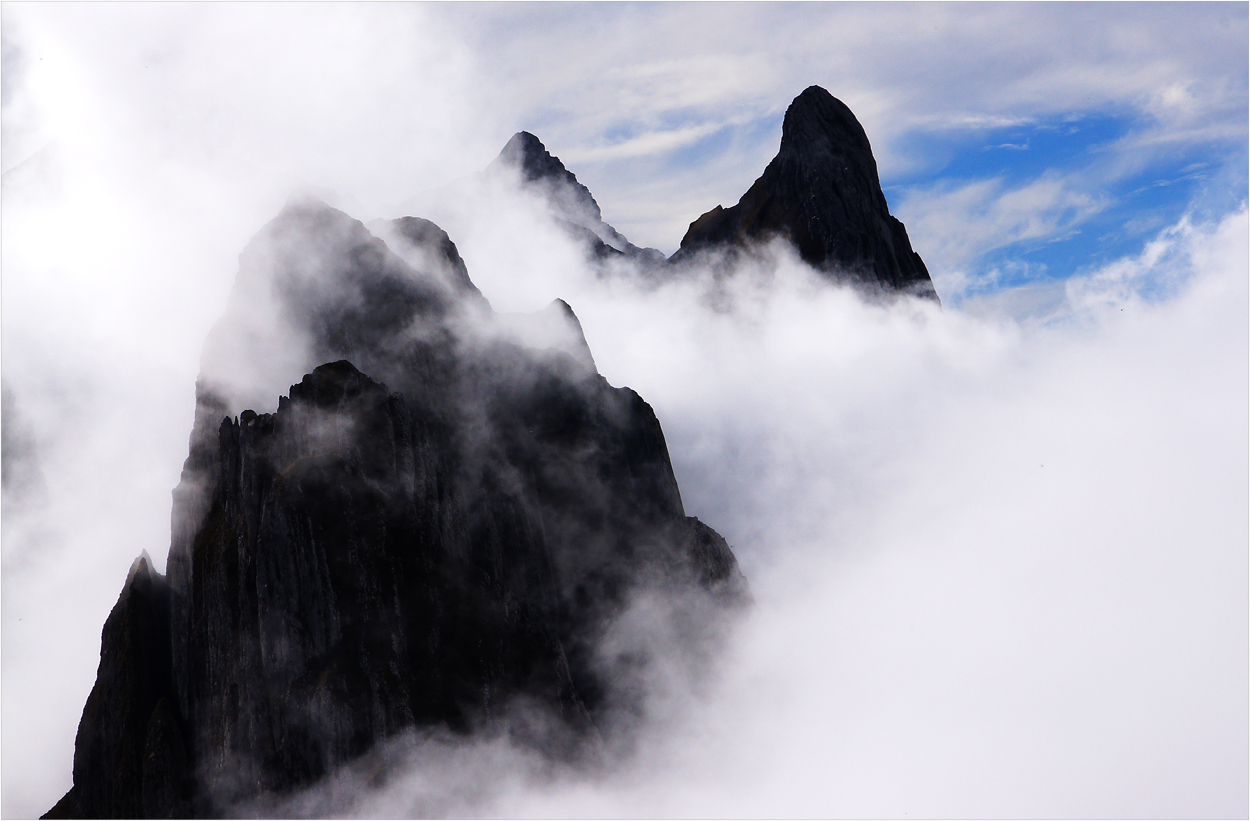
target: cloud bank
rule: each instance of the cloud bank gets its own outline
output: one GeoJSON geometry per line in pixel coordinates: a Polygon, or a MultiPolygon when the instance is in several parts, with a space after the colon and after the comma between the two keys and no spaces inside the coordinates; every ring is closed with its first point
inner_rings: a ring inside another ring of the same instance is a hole
{"type": "Polygon", "coordinates": [[[1247,219],[1244,211],[1213,225],[1176,225],[1140,257],[1071,284],[1067,314],[1032,326],[941,311],[924,301],[868,304],[852,291],[831,287],[791,259],[769,273],[744,271],[712,305],[700,280],[642,289],[624,280],[567,282],[604,374],[644,392],[662,417],[689,512],[716,524],[734,544],[757,601],[707,682],[660,678],[638,744],[604,769],[557,770],[504,740],[403,739],[318,787],[264,808],[276,814],[702,817],[1224,817],[1247,811],[1247,466],[1247,219]],[[1173,289],[1166,301],[1140,295],[1149,280],[1168,277],[1173,289]],[[383,784],[369,780],[382,760],[394,768],[383,784]]]}
{"type": "MultiPolygon", "coordinates": [[[[553,774],[505,745],[396,747],[415,763],[380,790],[304,797],[361,815],[415,811],[501,815],[1200,816],[1247,814],[1247,220],[1245,207],[1156,224],[1144,249],[1036,289],[996,290],[956,311],[910,301],[885,307],[823,284],[792,260],[741,275],[713,300],[697,280],[650,287],[589,275],[581,252],[518,198],[489,219],[446,224],[478,286],[499,311],[534,311],[561,297],[576,310],[601,373],[647,398],[663,424],[686,507],[730,539],[757,601],[707,691],[667,690],[635,754],[607,774],[553,774]]],[[[5,8],[4,381],[43,472],[42,499],[21,510],[5,499],[3,530],[3,815],[40,815],[69,787],[74,731],[98,662],[99,631],[134,557],[146,549],[161,568],[168,544],[170,496],[188,445],[200,344],[222,308],[245,241],[302,185],[366,221],[408,196],[481,169],[517,127],[534,129],[557,155],[584,150],[591,165],[574,169],[633,242],[671,247],[689,220],[718,201],[734,201],[775,150],[775,122],[792,94],[811,82],[839,88],[868,128],[882,166],[910,163],[902,135],[913,123],[972,116],[1024,121],[1075,106],[1090,90],[1161,112],[1138,143],[1155,147],[1218,132],[1245,101],[1243,86],[1219,86],[1231,58],[1215,6],[1207,28],[1171,5],[1109,24],[1098,7],[1074,14],[985,5],[974,11],[842,8],[832,16],[782,15],[794,48],[748,47],[765,9],[626,6],[557,20],[507,9],[386,9],[361,16],[333,7],[5,8]],[[736,125],[724,146],[702,152],[689,173],[635,174],[696,156],[679,147],[709,121],[736,125]],[[974,79],[1016,47],[1001,88],[974,79]],[[602,31],[602,48],[556,47],[588,31],[602,31]],[[632,33],[641,50],[628,62],[612,50],[632,33]],[[1177,30],[1189,38],[1179,58],[1160,38],[1177,30]],[[697,28],[685,53],[671,41],[697,28]],[[1042,61],[1056,41],[1068,51],[1042,61]]],[[[969,199],[977,241],[992,244],[1085,203],[1069,187],[1004,187],[969,199]]],[[[958,248],[963,224],[934,227],[935,248],[958,248]]]]}

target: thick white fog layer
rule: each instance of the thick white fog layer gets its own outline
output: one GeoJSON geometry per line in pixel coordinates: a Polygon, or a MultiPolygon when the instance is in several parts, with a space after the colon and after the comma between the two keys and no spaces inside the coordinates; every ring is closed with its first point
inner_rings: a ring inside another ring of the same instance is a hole
{"type": "MultiPolygon", "coordinates": [[[[497,311],[539,311],[561,297],[575,310],[601,374],[642,394],[660,417],[686,508],[728,538],[756,599],[710,679],[695,692],[661,687],[635,752],[604,773],[556,773],[503,743],[396,745],[411,760],[384,786],[366,788],[349,772],[286,807],[366,815],[631,816],[1246,816],[1248,807],[1248,517],[1250,513],[1247,209],[1190,215],[1154,230],[1142,252],[1032,288],[997,291],[955,310],[909,299],[875,304],[821,279],[776,248],[776,265],[745,268],[715,292],[698,278],[644,286],[625,271],[603,277],[525,193],[502,191],[428,213],[456,242],[474,281],[497,311]]],[[[1049,58],[1036,32],[1062,29],[1047,8],[1034,26],[1018,12],[991,5],[964,32],[950,8],[908,23],[901,8],[842,10],[841,27],[905,53],[930,24],[966,46],[1019,38],[1009,105],[977,81],[1004,50],[930,65],[861,63],[830,70],[815,37],[746,48],[749,20],[706,5],[714,25],[694,26],[689,7],[667,10],[675,29],[704,31],[680,61],[668,34],[648,42],[636,9],[607,29],[584,6],[557,24],[499,7],[374,9],[222,5],[185,7],[4,6],[3,352],[5,455],[22,455],[3,505],[1,815],[39,816],[70,787],[74,733],[98,663],[100,630],[134,559],[144,549],[164,569],[171,498],[188,445],[201,344],[225,303],[243,246],[295,190],[310,191],[361,220],[401,216],[387,208],[479,170],[544,106],[588,111],[540,136],[591,188],[609,220],[635,243],[672,249],[691,218],[743,191],[776,148],[735,150],[716,162],[741,164],[730,180],[719,166],[650,176],[586,179],[575,162],[609,150],[579,137],[624,101],[650,129],[618,154],[686,135],[652,108],[720,105],[728,122],[761,97],[780,108],[809,82],[822,83],[862,115],[882,165],[907,154],[888,137],[907,101],[927,100],[908,116],[1023,116],[1092,94],[1157,109],[1164,136],[1213,125],[1202,113],[1229,107],[1208,52],[1156,53],[1170,22],[1128,20],[1102,53],[1089,24],[1069,50],[1049,58]],[[557,33],[640,44],[634,62],[609,47],[572,102],[554,103],[593,48],[570,49],[563,67],[541,46],[557,33]],[[1168,108],[1169,70],[1191,78],[1189,109],[1168,108]],[[726,90],[724,78],[750,78],[739,96],[726,90]]],[[[918,253],[955,283],[964,257],[960,222],[932,216],[918,253]]]]}
{"type": "MultiPolygon", "coordinates": [[[[663,421],[688,511],[716,525],[736,549],[757,600],[710,681],[693,692],[662,680],[636,751],[603,773],[553,773],[531,754],[496,739],[471,744],[399,739],[387,755],[399,768],[384,787],[364,785],[375,769],[370,763],[277,805],[280,813],[486,816],[1221,817],[1246,813],[1247,760],[1247,219],[1244,210],[1212,225],[1175,227],[1141,256],[1069,284],[1070,311],[1040,327],[972,318],[916,300],[873,306],[788,261],[769,277],[749,270],[710,308],[704,288],[675,284],[655,290],[589,280],[575,264],[534,285],[572,294],[603,374],[646,395],[663,421]],[[1147,276],[1170,278],[1178,295],[1152,304],[1134,296],[1133,285],[1147,276]]],[[[540,248],[561,241],[535,228],[540,248]]]]}
{"type": "Polygon", "coordinates": [[[1071,312],[1041,327],[974,319],[922,302],[872,306],[789,263],[771,281],[740,279],[727,311],[710,309],[699,288],[548,283],[570,293],[603,373],[647,396],[663,422],[688,511],[716,525],[735,547],[753,588],[757,606],[733,642],[719,679],[701,698],[661,705],[634,758],[604,778],[548,780],[527,756],[494,743],[420,755],[409,776],[362,795],[351,778],[302,800],[370,816],[425,812],[562,817],[607,816],[1236,816],[1247,809],[1247,230],[1244,210],[1213,226],[1178,226],[1140,257],[1070,284],[1071,312]],[[1179,295],[1152,305],[1134,296],[1133,282],[1169,276],[1179,295]]]}

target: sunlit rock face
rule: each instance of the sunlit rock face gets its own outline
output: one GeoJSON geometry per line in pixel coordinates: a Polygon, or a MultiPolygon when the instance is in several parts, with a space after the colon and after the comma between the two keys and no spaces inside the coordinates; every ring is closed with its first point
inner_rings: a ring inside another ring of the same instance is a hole
{"type": "Polygon", "coordinates": [[[706,525],[685,515],[660,425],[649,406],[629,388],[613,388],[598,374],[573,310],[560,301],[530,317],[496,315],[473,285],[451,239],[430,222],[408,218],[371,227],[314,200],[288,205],[245,249],[229,307],[205,344],[190,451],[174,501],[167,578],[140,559],[105,627],[98,677],[80,723],[72,789],[50,815],[88,817],[219,815],[262,794],[302,787],[369,751],[378,742],[416,727],[463,735],[503,732],[557,761],[585,761],[636,718],[647,660],[634,641],[603,645],[619,616],[640,596],[670,602],[696,657],[708,635],[746,600],[746,586],[727,543],[706,525]]]}
{"type": "Polygon", "coordinates": [[[697,257],[700,251],[734,249],[778,236],[791,241],[804,261],[835,279],[851,280],[885,290],[909,292],[937,298],[928,271],[918,254],[912,248],[903,224],[889,213],[867,134],[850,109],[823,89],[812,85],[795,98],[784,116],[780,151],[737,204],[729,208],[719,206],[697,218],[690,226],[672,260],[677,262],[697,257]]]}

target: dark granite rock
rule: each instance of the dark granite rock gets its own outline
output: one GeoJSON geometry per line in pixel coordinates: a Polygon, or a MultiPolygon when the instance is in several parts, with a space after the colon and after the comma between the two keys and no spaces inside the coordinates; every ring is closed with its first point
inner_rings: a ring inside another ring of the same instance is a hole
{"type": "Polygon", "coordinates": [[[541,192],[558,221],[575,238],[585,243],[594,258],[628,257],[649,264],[661,264],[665,258],[662,252],[652,248],[641,248],[631,243],[612,226],[603,221],[600,208],[591,193],[559,159],[548,152],[540,140],[532,134],[522,131],[514,135],[487,169],[487,173],[504,168],[516,169],[522,185],[541,192]]]}
{"type": "Polygon", "coordinates": [[[579,722],[590,722],[561,659],[550,558],[537,543],[533,525],[516,514],[523,501],[511,495],[461,493],[454,431],[342,361],[319,367],[301,381],[273,415],[246,413],[221,424],[217,492],[192,556],[188,679],[199,754],[215,765],[206,776],[223,802],[246,796],[256,783],[271,790],[307,783],[408,726],[440,724],[463,733],[486,721],[507,695],[532,694],[579,722]]]}
{"type": "Polygon", "coordinates": [[[480,292],[469,278],[467,268],[456,247],[446,232],[429,220],[410,216],[392,220],[375,220],[368,225],[369,230],[387,242],[391,249],[417,270],[441,276],[442,280],[449,286],[455,295],[481,299],[480,292]]]}
{"type": "Polygon", "coordinates": [[[791,241],[805,261],[833,278],[854,280],[883,290],[909,292],[937,298],[928,272],[919,255],[913,251],[903,224],[889,214],[868,137],[849,108],[820,87],[810,86],[793,101],[784,117],[780,151],[736,205],[726,209],[719,206],[697,218],[690,226],[673,261],[689,261],[706,249],[735,249],[779,235],[791,241]]]}
{"type": "Polygon", "coordinates": [[[192,811],[193,785],[182,754],[185,724],[171,706],[174,693],[169,652],[169,589],[165,578],[153,571],[145,555],[134,562],[118,601],[105,623],[102,633],[101,659],[96,682],[85,705],[76,740],[73,771],[74,786],[45,818],[96,818],[185,817],[192,811]]]}
{"type": "Polygon", "coordinates": [[[556,760],[593,758],[603,733],[617,729],[610,716],[637,708],[638,659],[604,654],[602,636],[640,593],[704,600],[691,620],[719,620],[746,600],[745,583],[724,540],[684,511],[659,422],[644,400],[598,375],[572,309],[560,301],[529,319],[495,315],[472,285],[453,244],[434,224],[410,218],[379,226],[396,250],[341,212],[309,201],[291,203],[245,249],[229,308],[206,342],[189,457],[175,495],[167,581],[140,563],[106,627],[97,684],[80,723],[74,788],[53,812],[81,816],[213,815],[306,784],[365,754],[378,742],[417,727],[462,734],[505,732],[556,760]],[[512,721],[513,704],[555,717],[545,722],[512,721]]]}

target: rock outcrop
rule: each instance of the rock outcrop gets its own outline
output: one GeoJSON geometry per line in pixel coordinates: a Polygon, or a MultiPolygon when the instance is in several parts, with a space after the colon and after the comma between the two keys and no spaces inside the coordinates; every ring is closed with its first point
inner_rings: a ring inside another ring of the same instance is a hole
{"type": "Polygon", "coordinates": [[[45,817],[56,818],[103,817],[132,818],[186,817],[191,811],[192,785],[184,743],[186,728],[178,718],[170,657],[168,580],[153,571],[147,556],[141,556],[133,565],[117,602],[102,630],[101,657],[96,683],[88,698],[77,733],[73,769],[74,786],[45,817]]]}
{"type": "Polygon", "coordinates": [[[732,251],[779,236],[791,241],[804,261],[835,279],[847,279],[887,291],[915,293],[937,299],[928,270],[912,247],[903,224],[889,213],[867,134],[849,108],[822,88],[811,85],[792,102],[784,117],[780,151],[734,207],[718,206],[692,222],[672,262],[689,261],[708,249],[732,251]]]}
{"type": "Polygon", "coordinates": [[[744,602],[745,584],[726,541],[697,519],[686,517],[659,421],[640,396],[599,376],[571,309],[560,301],[533,319],[500,319],[470,281],[454,245],[436,225],[410,218],[374,227],[385,242],[347,215],[314,201],[291,202],[245,249],[229,307],[205,344],[190,451],[175,498],[167,578],[138,561],[104,629],[99,674],[79,727],[72,788],[50,817],[219,816],[264,794],[301,788],[411,727],[461,734],[503,732],[557,760],[584,760],[637,712],[645,659],[606,651],[601,639],[638,595],[667,597],[692,637],[744,602]]]}

